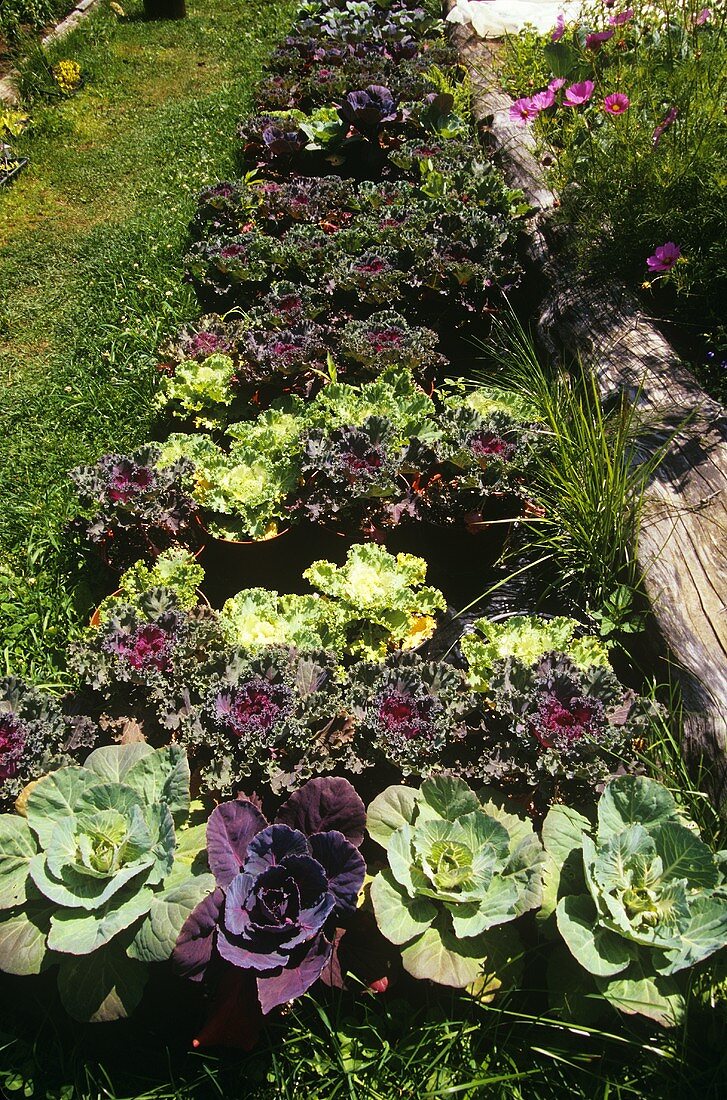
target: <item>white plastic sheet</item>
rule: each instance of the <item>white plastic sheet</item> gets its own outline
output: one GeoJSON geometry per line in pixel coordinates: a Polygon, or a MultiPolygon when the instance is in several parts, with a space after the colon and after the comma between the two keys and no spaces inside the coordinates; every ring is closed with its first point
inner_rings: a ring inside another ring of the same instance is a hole
{"type": "Polygon", "coordinates": [[[554,29],[559,13],[564,13],[567,22],[575,18],[580,7],[579,2],[560,3],[556,0],[457,0],[456,4],[447,17],[447,22],[471,25],[478,37],[494,39],[509,34],[516,34],[529,23],[539,32],[544,34],[554,29]]]}

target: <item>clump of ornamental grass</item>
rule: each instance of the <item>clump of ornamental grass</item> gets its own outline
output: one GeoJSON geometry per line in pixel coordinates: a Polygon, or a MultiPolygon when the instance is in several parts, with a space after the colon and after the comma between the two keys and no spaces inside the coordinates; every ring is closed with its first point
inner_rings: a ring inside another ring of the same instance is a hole
{"type": "Polygon", "coordinates": [[[636,405],[620,394],[608,408],[601,401],[597,379],[581,365],[568,372],[558,369],[548,370],[541,362],[530,337],[514,317],[495,323],[493,339],[487,350],[503,373],[496,376],[498,384],[531,403],[537,414],[544,443],[543,452],[531,470],[528,490],[540,514],[522,524],[525,554],[547,566],[544,576],[546,588],[579,604],[589,613],[598,613],[622,586],[633,595],[638,589],[637,549],[644,489],[662,460],[664,447],[645,459],[640,447],[648,428],[636,405]]]}

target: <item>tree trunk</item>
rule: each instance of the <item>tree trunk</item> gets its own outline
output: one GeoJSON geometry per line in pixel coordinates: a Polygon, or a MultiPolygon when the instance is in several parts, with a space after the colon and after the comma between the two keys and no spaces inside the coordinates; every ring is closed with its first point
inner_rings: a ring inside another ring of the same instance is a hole
{"type": "Polygon", "coordinates": [[[642,314],[638,301],[625,287],[614,283],[593,285],[558,256],[562,233],[551,219],[559,199],[546,185],[532,134],[509,119],[510,98],[497,89],[491,63],[497,45],[479,40],[469,28],[457,26],[452,33],[474,85],[474,112],[510,186],[522,188],[535,213],[527,227],[526,257],[542,282],[542,297],[534,315],[539,339],[548,352],[578,354],[596,372],[603,397],[625,391],[659,423],[645,449],[653,454],[669,440],[668,452],[647,487],[637,554],[645,589],[682,690],[684,705],[684,754],[691,765],[704,764],[708,792],[717,805],[727,806],[727,427],[726,411],[703,391],[656,326],[642,314]]]}

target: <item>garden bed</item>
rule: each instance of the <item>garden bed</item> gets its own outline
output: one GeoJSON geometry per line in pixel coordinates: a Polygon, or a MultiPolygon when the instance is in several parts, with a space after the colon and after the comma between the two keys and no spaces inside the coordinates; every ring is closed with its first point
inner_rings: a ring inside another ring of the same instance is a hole
{"type": "MultiPolygon", "coordinates": [[[[72,1016],[84,1050],[127,1049],[149,1028],[152,1052],[166,1046],[191,1089],[188,1047],[254,1051],[242,1065],[253,1096],[335,1095],[344,1079],[351,1095],[516,1094],[524,1078],[542,1083],[544,1096],[626,1077],[638,1091],[695,1021],[713,1018],[727,933],[727,888],[718,854],[719,820],[669,753],[672,720],[645,672],[639,632],[644,616],[632,563],[643,477],[633,461],[644,432],[625,401],[604,412],[588,376],[545,369],[507,311],[520,283],[525,196],[506,183],[477,143],[469,89],[435,10],[393,0],[381,6],[307,5],[271,61],[256,110],[239,122],[239,174],[201,193],[184,267],[204,315],[168,337],[160,349],[153,438],[93,456],[70,472],[78,501],[74,530],[101,559],[108,595],[66,654],[71,690],[59,698],[10,677],[0,683],[0,907],[0,961],[6,993],[27,1028],[42,1005],[63,1032],[72,1016]],[[542,1049],[522,1051],[516,1027],[534,1022],[539,1034],[594,1037],[583,1065],[546,1072],[542,1049]],[[431,1037],[431,1052],[415,1046],[404,1078],[384,1050],[412,1050],[413,1020],[431,1037]],[[319,1051],[316,1017],[342,1054],[335,1065],[319,1051]],[[474,365],[473,336],[488,344],[489,376],[474,365]],[[626,1072],[595,1048],[631,1051],[626,1072]]],[[[709,1051],[701,1068],[703,1096],[719,1088],[717,1058],[709,1051]]],[[[210,1087],[219,1089],[232,1065],[213,1060],[210,1087]]]]}

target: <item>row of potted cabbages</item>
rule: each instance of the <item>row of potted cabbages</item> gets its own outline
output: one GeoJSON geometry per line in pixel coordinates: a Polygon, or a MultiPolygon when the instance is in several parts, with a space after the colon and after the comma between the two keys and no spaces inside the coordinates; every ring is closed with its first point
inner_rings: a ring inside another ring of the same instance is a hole
{"type": "Polygon", "coordinates": [[[576,988],[585,982],[615,1007],[668,1025],[678,1020],[687,973],[727,942],[724,876],[718,861],[684,817],[666,788],[641,776],[615,778],[600,797],[593,819],[566,805],[554,805],[543,822],[541,840],[528,819],[487,788],[476,792],[461,778],[437,775],[416,786],[390,785],[366,807],[345,778],[312,778],[271,812],[256,799],[238,798],[218,804],[208,816],[190,801],[190,772],[184,748],[139,743],[98,748],[79,766],[55,770],[27,788],[14,814],[0,815],[0,966],[11,973],[29,975],[56,965],[61,1002],[79,1020],[108,1021],[127,1015],[138,1005],[153,965],[170,961],[180,974],[211,986],[211,1009],[197,1041],[250,1046],[265,1015],[302,995],[318,981],[340,988],[357,979],[383,992],[402,969],[414,978],[460,988],[482,997],[518,984],[526,943],[550,940],[553,962],[572,971],[576,988]]]}
{"type": "Polygon", "coordinates": [[[665,789],[641,773],[640,750],[655,708],[618,679],[605,646],[570,617],[467,617],[451,608],[459,574],[475,565],[481,594],[496,501],[513,502],[501,530],[529,506],[531,471],[548,453],[536,412],[493,391],[444,383],[472,362],[463,327],[468,316],[484,317],[518,276],[514,248],[519,202],[476,146],[463,83],[432,11],[403,0],[334,3],[311,0],[271,63],[262,111],[241,123],[241,179],[214,185],[201,195],[185,266],[208,314],[166,343],[159,390],[160,439],[132,453],[107,455],[74,473],[83,511],[78,526],[115,569],[113,588],[68,654],[73,690],[59,700],[10,678],[0,682],[0,799],[9,812],[0,816],[0,969],[32,975],[57,965],[59,997],[78,1020],[113,1020],[139,1007],[146,981],[181,973],[204,993],[188,1031],[205,1043],[253,1043],[262,1019],[320,983],[379,993],[423,980],[489,998],[499,990],[542,987],[542,958],[549,958],[552,1010],[568,1012],[559,989],[669,1025],[678,1019],[692,971],[727,943],[727,890],[723,868],[665,789]],[[436,588],[427,582],[427,555],[394,551],[391,532],[406,525],[418,536],[427,525],[486,531],[466,553],[443,552],[436,588]],[[216,560],[209,549],[223,535],[260,541],[264,581],[252,584],[251,555],[216,560]],[[287,570],[270,536],[295,519],[309,540],[292,543],[287,570]],[[323,531],[331,555],[311,553],[323,531]]]}

